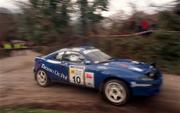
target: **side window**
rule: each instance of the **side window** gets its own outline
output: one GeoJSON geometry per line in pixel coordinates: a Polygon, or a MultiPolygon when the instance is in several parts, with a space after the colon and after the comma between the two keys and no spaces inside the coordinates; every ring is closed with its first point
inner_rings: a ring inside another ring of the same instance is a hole
{"type": "Polygon", "coordinates": [[[82,55],[78,53],[73,52],[71,53],[67,53],[63,55],[62,60],[76,63],[82,63],[82,62],[84,58],[82,55]]]}
{"type": "Polygon", "coordinates": [[[62,55],[63,57],[64,52],[60,52],[56,55],[55,59],[59,61],[63,60],[62,59],[62,55]]]}

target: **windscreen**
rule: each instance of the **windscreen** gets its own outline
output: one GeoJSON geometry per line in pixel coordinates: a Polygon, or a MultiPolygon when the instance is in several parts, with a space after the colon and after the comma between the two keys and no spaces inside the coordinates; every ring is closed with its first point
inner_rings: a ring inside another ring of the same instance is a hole
{"type": "Polygon", "coordinates": [[[105,53],[101,51],[98,49],[93,49],[89,50],[85,50],[84,53],[87,57],[91,59],[94,63],[98,63],[107,61],[107,60],[111,59],[111,57],[105,53]]]}

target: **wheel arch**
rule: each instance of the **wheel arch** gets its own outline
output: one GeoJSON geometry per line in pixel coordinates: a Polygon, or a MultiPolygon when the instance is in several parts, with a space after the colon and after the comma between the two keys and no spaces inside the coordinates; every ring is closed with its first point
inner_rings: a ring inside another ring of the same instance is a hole
{"type": "Polygon", "coordinates": [[[52,81],[52,80],[47,71],[41,68],[38,68],[34,74],[34,79],[37,80],[37,72],[40,70],[44,71],[46,73],[49,80],[52,81]]]}
{"type": "MultiPolygon", "coordinates": [[[[39,85],[42,87],[46,87],[51,85],[52,83],[52,81],[50,77],[49,76],[47,71],[41,68],[37,69],[36,73],[34,74],[34,78],[37,82],[38,81],[37,78],[37,74],[40,70],[45,72],[47,78],[47,82],[46,85],[42,86],[43,85],[39,85]]],[[[38,82],[38,84],[39,84],[39,83],[38,82]]]]}
{"type": "Polygon", "coordinates": [[[131,94],[131,88],[129,83],[125,80],[121,78],[115,76],[111,76],[106,78],[105,78],[101,84],[99,88],[100,92],[102,92],[104,84],[108,81],[111,80],[119,80],[125,83],[129,89],[129,90],[131,94]]]}

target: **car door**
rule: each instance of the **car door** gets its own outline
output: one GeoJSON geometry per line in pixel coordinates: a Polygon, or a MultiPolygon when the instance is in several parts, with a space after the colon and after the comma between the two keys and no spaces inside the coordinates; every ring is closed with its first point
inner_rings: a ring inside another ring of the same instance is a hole
{"type": "Polygon", "coordinates": [[[91,87],[93,88],[95,84],[94,82],[95,74],[91,71],[89,71],[88,66],[90,65],[86,65],[85,62],[86,58],[81,54],[77,52],[68,52],[63,55],[63,63],[66,64],[66,65],[68,69],[68,76],[69,82],[73,84],[82,85],[87,87],[91,87]]]}
{"type": "Polygon", "coordinates": [[[68,82],[68,75],[66,71],[67,70],[68,70],[65,65],[61,60],[62,56],[64,53],[65,52],[59,52],[59,53],[52,55],[50,58],[46,59],[46,63],[42,64],[42,68],[46,70],[49,74],[48,74],[51,79],[51,80],[59,82],[57,81],[63,81],[68,82]]]}
{"type": "Polygon", "coordinates": [[[80,85],[84,85],[84,79],[85,65],[83,63],[82,57],[83,57],[80,53],[71,51],[67,51],[67,53],[66,51],[62,58],[62,62],[64,65],[68,70],[66,70],[66,72],[68,75],[68,79],[70,83],[80,85]]]}

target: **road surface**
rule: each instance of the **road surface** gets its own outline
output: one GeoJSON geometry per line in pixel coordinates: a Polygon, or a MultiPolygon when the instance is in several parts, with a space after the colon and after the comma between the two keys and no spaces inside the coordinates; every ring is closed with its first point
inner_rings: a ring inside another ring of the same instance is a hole
{"type": "Polygon", "coordinates": [[[164,84],[161,93],[155,96],[147,98],[143,97],[136,97],[131,100],[128,104],[122,107],[113,106],[103,100],[100,95],[97,91],[91,89],[62,84],[55,84],[47,88],[43,88],[38,86],[34,80],[32,71],[33,63],[33,58],[39,54],[30,51],[24,56],[17,56],[6,58],[0,60],[0,107],[28,106],[45,108],[54,109],[59,109],[72,112],[83,113],[180,113],[180,76],[172,75],[164,75],[164,84]]]}

